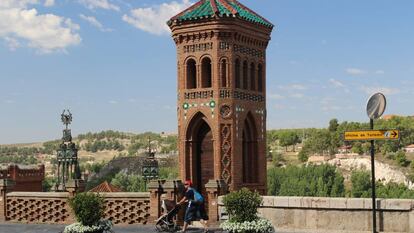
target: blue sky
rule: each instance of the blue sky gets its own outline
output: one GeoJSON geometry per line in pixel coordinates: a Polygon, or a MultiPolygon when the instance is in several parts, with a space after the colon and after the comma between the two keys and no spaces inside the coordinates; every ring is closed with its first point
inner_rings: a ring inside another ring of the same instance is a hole
{"type": "MultiPolygon", "coordinates": [[[[74,134],[111,129],[130,132],[157,131],[176,132],[176,63],[175,46],[164,23],[167,18],[196,1],[185,0],[0,0],[0,144],[43,141],[60,138],[61,132],[60,114],[64,108],[69,108],[74,115],[72,127],[74,134]]],[[[276,25],[267,52],[267,87],[268,129],[308,127],[325,127],[330,119],[337,118],[341,121],[367,121],[365,106],[369,95],[380,90],[386,95],[388,101],[387,114],[414,115],[414,31],[413,0],[390,1],[386,0],[345,1],[319,0],[240,0],[245,4],[276,25]]]]}

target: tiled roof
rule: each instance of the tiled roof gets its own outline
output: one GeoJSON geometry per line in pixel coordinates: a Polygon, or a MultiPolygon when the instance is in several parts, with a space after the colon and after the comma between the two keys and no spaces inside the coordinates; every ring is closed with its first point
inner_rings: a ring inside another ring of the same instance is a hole
{"type": "Polygon", "coordinates": [[[273,28],[273,24],[268,21],[259,15],[236,0],[201,0],[187,9],[172,18],[168,22],[169,25],[174,21],[193,21],[206,18],[221,17],[235,17],[240,18],[246,21],[266,26],[266,27],[273,28]]]}
{"type": "Polygon", "coordinates": [[[123,190],[113,185],[112,185],[106,181],[104,182],[90,190],[88,191],[91,192],[95,192],[99,193],[106,192],[123,192],[123,190]]]}

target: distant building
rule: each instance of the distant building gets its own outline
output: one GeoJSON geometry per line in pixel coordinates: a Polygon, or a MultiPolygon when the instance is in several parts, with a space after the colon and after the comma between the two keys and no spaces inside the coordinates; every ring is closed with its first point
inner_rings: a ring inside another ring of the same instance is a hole
{"type": "Polygon", "coordinates": [[[30,166],[23,165],[11,164],[4,166],[0,166],[0,179],[9,179],[15,183],[13,187],[13,191],[28,192],[43,192],[42,185],[45,175],[45,165],[28,165],[30,166]]]}
{"type": "Polygon", "coordinates": [[[106,181],[95,187],[88,191],[91,192],[99,193],[108,192],[123,192],[123,190],[122,189],[111,184],[106,181]]]}
{"type": "Polygon", "coordinates": [[[410,145],[405,147],[404,150],[405,152],[410,153],[414,153],[414,144],[412,144],[410,145]]]}

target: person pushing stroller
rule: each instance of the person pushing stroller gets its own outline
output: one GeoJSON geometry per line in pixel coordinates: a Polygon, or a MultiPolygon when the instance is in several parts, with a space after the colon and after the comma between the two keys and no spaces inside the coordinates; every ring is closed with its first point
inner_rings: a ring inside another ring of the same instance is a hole
{"type": "Polygon", "coordinates": [[[186,232],[187,228],[191,221],[200,221],[204,228],[204,232],[208,232],[207,223],[208,217],[206,213],[204,203],[204,199],[202,195],[193,188],[192,189],[192,184],[191,180],[187,180],[184,184],[185,188],[185,194],[183,198],[177,203],[177,205],[181,205],[187,202],[188,202],[188,204],[185,212],[184,223],[182,230],[179,232],[186,232]]]}

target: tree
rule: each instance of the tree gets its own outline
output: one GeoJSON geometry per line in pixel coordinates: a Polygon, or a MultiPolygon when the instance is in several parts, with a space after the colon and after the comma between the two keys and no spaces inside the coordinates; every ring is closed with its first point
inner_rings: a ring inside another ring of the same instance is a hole
{"type": "Polygon", "coordinates": [[[295,145],[300,142],[299,137],[296,132],[292,131],[284,131],[280,133],[279,138],[279,144],[284,147],[287,153],[287,147],[289,146],[293,146],[293,151],[295,151],[295,145]]]}
{"type": "Polygon", "coordinates": [[[329,123],[329,127],[328,128],[329,132],[335,132],[337,131],[339,126],[338,121],[337,119],[331,119],[329,123]]]}
{"type": "Polygon", "coordinates": [[[368,171],[353,171],[351,175],[351,180],[352,186],[351,193],[352,197],[359,198],[366,198],[371,196],[371,177],[368,171]]]}

